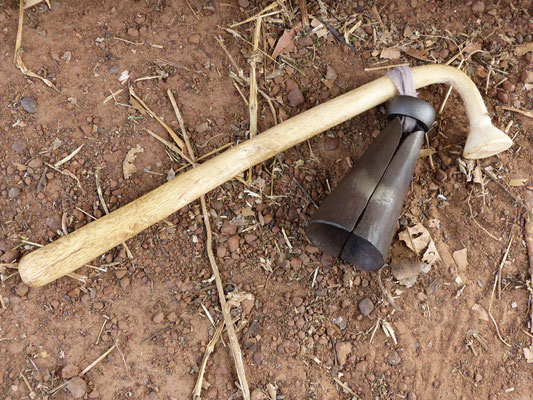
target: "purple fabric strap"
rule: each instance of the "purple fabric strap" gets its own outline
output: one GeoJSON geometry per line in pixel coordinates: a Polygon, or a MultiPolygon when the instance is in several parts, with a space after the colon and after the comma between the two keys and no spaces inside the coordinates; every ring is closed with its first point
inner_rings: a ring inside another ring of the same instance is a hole
{"type": "MultiPolygon", "coordinates": [[[[409,66],[401,66],[387,72],[387,76],[388,75],[395,85],[400,95],[405,95],[417,97],[417,94],[411,70],[409,66]]],[[[416,120],[412,118],[408,117],[402,117],[402,127],[404,132],[411,132],[415,128],[416,124],[416,120]]]]}

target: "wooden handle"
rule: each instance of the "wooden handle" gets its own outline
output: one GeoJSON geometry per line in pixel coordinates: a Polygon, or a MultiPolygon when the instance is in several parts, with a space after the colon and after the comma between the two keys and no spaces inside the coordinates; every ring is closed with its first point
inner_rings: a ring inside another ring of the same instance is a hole
{"type": "MultiPolygon", "coordinates": [[[[245,170],[264,161],[277,154],[386,101],[397,94],[392,81],[385,76],[295,116],[240,144],[195,168],[191,169],[136,200],[56,241],[26,255],[20,261],[19,272],[22,279],[27,285],[35,287],[44,285],[77,269],[104,253],[166,217],[245,170]]],[[[476,127],[489,116],[481,96],[475,85],[464,73],[453,67],[436,65],[429,65],[412,68],[414,81],[417,88],[437,83],[448,83],[457,89],[463,100],[472,127],[476,127]]],[[[499,138],[498,147],[492,150],[497,152],[505,150],[512,143],[504,133],[504,138],[499,138]]],[[[476,144],[482,146],[485,154],[490,154],[489,144],[476,137],[476,144]]]]}

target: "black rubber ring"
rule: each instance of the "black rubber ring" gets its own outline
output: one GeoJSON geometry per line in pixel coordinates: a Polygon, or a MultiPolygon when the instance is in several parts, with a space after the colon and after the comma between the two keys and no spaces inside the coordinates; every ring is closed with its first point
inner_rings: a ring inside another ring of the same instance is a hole
{"type": "Polygon", "coordinates": [[[435,110],[432,105],[423,100],[413,96],[401,95],[392,98],[387,107],[387,118],[390,120],[398,116],[407,116],[416,119],[423,130],[427,132],[434,122],[435,118],[435,110]]]}

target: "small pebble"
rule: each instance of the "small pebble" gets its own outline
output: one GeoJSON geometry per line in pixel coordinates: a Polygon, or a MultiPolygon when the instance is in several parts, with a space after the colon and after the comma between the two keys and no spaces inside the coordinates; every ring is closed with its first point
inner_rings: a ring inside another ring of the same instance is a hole
{"type": "Polygon", "coordinates": [[[333,322],[342,330],[346,328],[347,327],[347,323],[340,315],[339,317],[333,318],[333,322]]]}
{"type": "Polygon", "coordinates": [[[61,375],[63,379],[68,379],[72,378],[78,374],[79,373],[79,369],[76,365],[72,364],[67,364],[61,371],[61,375]]]}
{"type": "Polygon", "coordinates": [[[161,312],[159,312],[155,314],[152,319],[154,323],[160,323],[162,322],[164,318],[164,314],[161,312]]]}
{"type": "Polygon", "coordinates": [[[300,89],[299,88],[295,88],[291,90],[290,90],[287,96],[288,98],[289,103],[291,107],[295,107],[303,103],[305,99],[300,89]]]}
{"type": "Polygon", "coordinates": [[[238,3],[239,7],[243,8],[247,8],[249,5],[250,4],[248,0],[238,0],[238,3]]]}
{"type": "Polygon", "coordinates": [[[81,398],[85,395],[87,388],[86,382],[81,378],[76,376],[77,377],[74,377],[68,381],[66,387],[68,391],[69,391],[73,398],[81,398]]]}
{"type": "Polygon", "coordinates": [[[194,34],[190,36],[188,40],[189,40],[190,43],[195,44],[199,44],[200,42],[200,35],[198,34],[194,34]]]}
{"type": "Polygon", "coordinates": [[[8,249],[3,255],[1,259],[3,263],[11,263],[16,260],[19,256],[19,254],[20,254],[18,250],[8,249]]]}
{"type": "Polygon", "coordinates": [[[346,363],[348,356],[351,352],[352,350],[352,346],[350,342],[340,342],[335,345],[335,349],[337,353],[337,358],[340,366],[343,367],[346,363]]]}
{"type": "Polygon", "coordinates": [[[336,150],[339,146],[339,139],[335,137],[326,137],[324,140],[324,150],[327,151],[332,151],[336,150]]]}
{"type": "Polygon", "coordinates": [[[240,237],[237,235],[233,235],[235,236],[230,237],[227,241],[228,246],[230,251],[232,252],[236,251],[239,247],[239,245],[240,237]]]}
{"type": "Polygon", "coordinates": [[[19,153],[25,150],[27,146],[25,142],[19,141],[17,141],[11,146],[12,150],[19,153]]]}
{"type": "Polygon", "coordinates": [[[387,359],[387,363],[392,366],[394,366],[400,364],[402,360],[401,359],[399,355],[396,351],[392,351],[388,356],[387,359]]]}
{"type": "MultiPolygon", "coordinates": [[[[255,389],[251,391],[250,398],[252,400],[266,400],[267,398],[265,394],[258,388],[255,389]]],[[[240,0],[239,3],[242,1],[243,0],[240,0]]]]}
{"type": "Polygon", "coordinates": [[[132,27],[127,29],[127,34],[133,37],[138,37],[139,35],[139,31],[135,28],[132,27]]]}
{"type": "Polygon", "coordinates": [[[20,189],[18,187],[14,187],[9,189],[8,194],[9,198],[18,198],[20,194],[20,189]]]}
{"type": "Polygon", "coordinates": [[[472,6],[472,11],[477,12],[478,12],[482,13],[485,9],[485,3],[482,1],[476,1],[472,6]]]}
{"type": "Polygon", "coordinates": [[[16,294],[21,297],[25,296],[28,292],[29,291],[29,287],[23,283],[22,282],[18,284],[15,289],[16,294]]]}
{"type": "Polygon", "coordinates": [[[438,182],[443,183],[445,180],[446,182],[447,177],[446,173],[441,169],[438,169],[436,175],[435,174],[435,178],[438,182]]]}
{"type": "Polygon", "coordinates": [[[374,309],[374,305],[372,301],[368,298],[365,298],[359,302],[358,305],[360,311],[363,316],[368,316],[374,309]]]}
{"type": "Polygon", "coordinates": [[[31,97],[23,97],[20,103],[23,109],[27,112],[31,114],[35,114],[37,111],[37,103],[35,99],[31,97]]]}
{"type": "Polygon", "coordinates": [[[506,104],[508,102],[509,98],[508,94],[504,92],[498,92],[498,96],[497,94],[498,99],[501,103],[506,104]]]}
{"type": "Polygon", "coordinates": [[[23,350],[23,346],[21,342],[16,341],[12,341],[7,347],[9,352],[12,354],[17,354],[22,352],[23,350]]]}
{"type": "Polygon", "coordinates": [[[303,298],[297,296],[292,298],[292,302],[295,307],[297,307],[301,306],[303,302],[303,298]]]}
{"type": "Polygon", "coordinates": [[[264,358],[264,355],[259,351],[257,351],[253,353],[252,358],[253,362],[257,365],[259,365],[263,362],[264,358]]]}

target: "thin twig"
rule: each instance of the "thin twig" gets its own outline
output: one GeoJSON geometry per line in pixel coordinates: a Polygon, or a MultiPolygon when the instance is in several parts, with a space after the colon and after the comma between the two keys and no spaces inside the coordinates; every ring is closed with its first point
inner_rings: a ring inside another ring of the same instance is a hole
{"type": "MultiPolygon", "coordinates": [[[[214,276],[220,303],[225,324],[228,335],[231,353],[233,357],[240,385],[244,400],[250,400],[250,393],[241,351],[233,323],[230,313],[230,308],[226,302],[223,285],[213,251],[213,243],[211,227],[209,215],[206,204],[205,195],[201,195],[200,199],[206,231],[206,244],[208,256],[214,276]]],[[[190,156],[193,161],[194,165],[196,165],[194,152],[191,146],[191,151],[190,156]]],[[[183,131],[183,135],[187,135],[187,131],[183,131]]]]}
{"type": "Polygon", "coordinates": [[[387,291],[382,283],[381,276],[381,274],[382,268],[380,268],[377,273],[377,281],[382,293],[394,309],[399,312],[403,312],[403,311],[400,307],[396,305],[392,297],[387,291]]]}
{"type": "Polygon", "coordinates": [[[81,377],[87,373],[90,370],[103,359],[115,348],[118,342],[118,339],[110,348],[99,357],[92,363],[82,371],[79,375],[81,377]]]}
{"type": "Polygon", "coordinates": [[[139,96],[138,97],[131,86],[129,90],[130,95],[138,101],[147,112],[161,124],[181,149],[184,149],[184,143],[176,134],[158,115],[153,112],[139,96]]]}
{"type": "Polygon", "coordinates": [[[203,381],[206,368],[208,360],[210,356],[213,352],[225,326],[222,320],[215,331],[211,340],[206,347],[205,351],[204,356],[200,370],[193,392],[193,400],[197,400],[200,399],[203,381]]]}
{"type": "Polygon", "coordinates": [[[141,341],[140,344],[142,344],[156,337],[172,328],[175,324],[176,323],[172,323],[170,324],[164,328],[156,332],[147,338],[141,341]]]}

